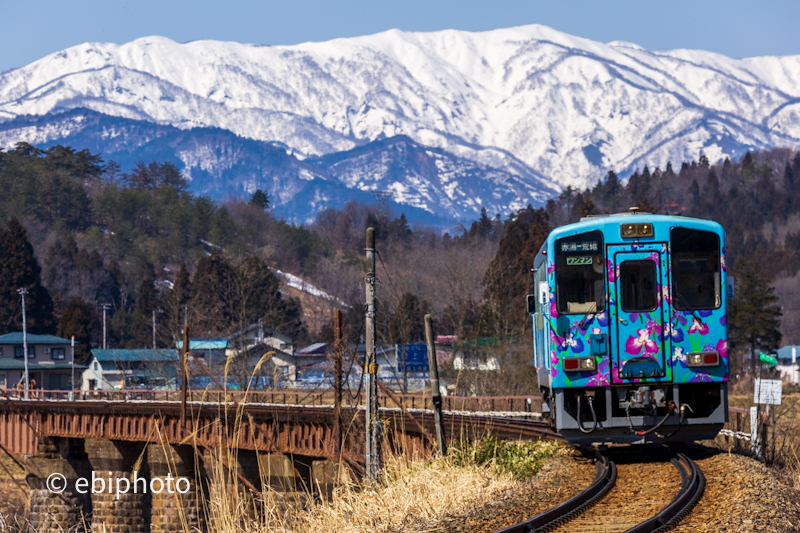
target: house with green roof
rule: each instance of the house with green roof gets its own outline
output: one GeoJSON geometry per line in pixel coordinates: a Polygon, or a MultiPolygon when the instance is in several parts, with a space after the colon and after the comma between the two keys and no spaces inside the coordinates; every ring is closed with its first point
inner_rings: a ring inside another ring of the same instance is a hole
{"type": "MultiPolygon", "coordinates": [[[[72,390],[73,356],[71,348],[71,340],[49,335],[27,334],[27,349],[28,368],[31,389],[58,390],[72,390]]],[[[22,388],[25,365],[23,332],[13,332],[0,336],[0,388],[9,389],[22,388]]],[[[74,364],[76,387],[81,374],[87,367],[83,365],[74,364]]]]}
{"type": "Polygon", "coordinates": [[[83,390],[138,389],[144,389],[173,390],[177,388],[177,370],[180,364],[178,351],[170,349],[93,349],[88,366],[83,372],[83,390]]]}

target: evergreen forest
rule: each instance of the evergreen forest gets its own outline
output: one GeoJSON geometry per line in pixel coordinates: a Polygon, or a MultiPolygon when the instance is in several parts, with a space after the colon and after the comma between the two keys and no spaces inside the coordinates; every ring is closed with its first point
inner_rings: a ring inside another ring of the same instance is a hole
{"type": "Polygon", "coordinates": [[[0,334],[22,329],[19,288],[26,288],[29,332],[77,336],[81,357],[102,343],[102,308],[106,309],[108,347],[151,347],[155,325],[157,347],[173,346],[185,321],[194,336],[226,336],[258,320],[296,339],[296,345],[332,339],[331,311],[336,307],[345,310],[345,332],[352,343],[362,337],[365,227],[375,227],[378,252],[378,324],[381,343],[422,341],[422,315],[432,313],[438,335],[450,335],[503,352],[504,377],[483,373],[462,386],[509,394],[522,393],[532,381],[529,343],[524,341],[531,325],[523,304],[531,288],[530,266],[549,229],[592,214],[615,213],[636,206],[645,211],[719,220],[728,232],[727,262],[741,290],[757,296],[743,301],[760,303],[732,309],[732,339],[742,349],[772,349],[779,344],[800,343],[800,330],[794,326],[800,316],[800,189],[800,154],[786,148],[747,153],[740,161],[712,164],[704,157],[675,167],[638,169],[624,182],[614,172],[585,191],[568,188],[542,208],[529,207],[513,213],[483,213],[478,221],[447,233],[410,225],[405,216],[393,213],[384,205],[348,204],[321,212],[311,224],[293,225],[270,214],[270,191],[256,191],[251,197],[218,202],[189,194],[186,181],[173,163],[139,162],[130,173],[121,173],[119,165],[87,151],[58,145],[44,150],[22,143],[0,156],[0,334]],[[328,294],[320,297],[285,286],[283,273],[294,274],[328,294]],[[762,330],[736,331],[733,315],[765,317],[762,330]]]}

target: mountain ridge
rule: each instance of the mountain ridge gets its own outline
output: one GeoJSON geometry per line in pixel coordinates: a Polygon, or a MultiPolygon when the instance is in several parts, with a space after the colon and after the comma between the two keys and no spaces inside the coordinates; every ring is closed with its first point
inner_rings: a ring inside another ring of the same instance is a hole
{"type": "MultiPolygon", "coordinates": [[[[145,37],[123,44],[85,42],[0,75],[0,124],[7,124],[24,115],[43,116],[76,108],[183,129],[217,127],[253,141],[279,143],[300,161],[352,150],[382,139],[405,135],[419,145],[439,149],[483,168],[513,176],[528,189],[542,192],[569,185],[582,188],[593,184],[611,169],[624,172],[646,165],[663,168],[668,161],[692,160],[704,153],[711,161],[740,156],[748,150],[800,145],[800,55],[735,59],[713,52],[681,49],[655,53],[635,44],[618,41],[601,43],[536,25],[472,33],[454,29],[426,33],[391,30],[373,35],[286,46],[269,46],[202,40],[180,44],[163,37],[145,37]]],[[[46,128],[49,133],[19,130],[17,138],[68,139],[68,132],[46,128]]],[[[539,202],[536,195],[524,199],[539,202]]]]}
{"type": "Polygon", "coordinates": [[[44,148],[57,144],[86,148],[120,164],[123,171],[131,170],[138,161],[169,161],[175,163],[187,178],[192,192],[218,199],[238,198],[247,199],[258,188],[271,192],[274,213],[296,223],[309,222],[326,207],[339,207],[351,199],[365,203],[385,202],[397,212],[405,212],[409,220],[443,228],[475,220],[485,207],[490,214],[504,214],[530,203],[541,206],[556,189],[544,179],[535,186],[517,176],[458,157],[438,148],[426,147],[405,136],[376,140],[348,151],[300,160],[280,145],[241,137],[221,128],[202,128],[184,129],[111,116],[79,108],[41,117],[27,116],[0,123],[0,145],[9,145],[27,130],[32,144],[44,148]],[[65,138],[52,134],[69,131],[65,138]]]}

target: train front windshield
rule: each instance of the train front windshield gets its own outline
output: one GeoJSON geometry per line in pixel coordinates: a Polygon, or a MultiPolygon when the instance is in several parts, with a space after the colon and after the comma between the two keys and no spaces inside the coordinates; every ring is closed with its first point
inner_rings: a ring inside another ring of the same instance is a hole
{"type": "Polygon", "coordinates": [[[600,231],[592,232],[558,239],[555,244],[556,301],[559,314],[577,314],[598,313],[605,310],[605,295],[603,237],[600,231]]]}
{"type": "Polygon", "coordinates": [[[673,280],[673,305],[680,310],[698,310],[719,308],[721,304],[720,285],[720,249],[719,238],[715,233],[685,228],[674,228],[671,233],[672,272],[673,280]]]}

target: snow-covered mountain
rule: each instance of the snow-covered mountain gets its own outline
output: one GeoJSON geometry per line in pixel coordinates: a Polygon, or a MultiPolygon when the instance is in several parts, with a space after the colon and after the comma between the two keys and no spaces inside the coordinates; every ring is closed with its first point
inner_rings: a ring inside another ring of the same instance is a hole
{"type": "MultiPolygon", "coordinates": [[[[648,164],[653,167],[695,158],[704,152],[712,161],[750,149],[783,145],[796,146],[800,141],[800,56],[734,59],[710,52],[683,50],[656,53],[625,42],[602,43],[571,36],[543,26],[535,25],[476,33],[449,30],[429,33],[391,31],[369,36],[290,46],[265,46],[209,41],[179,44],[162,37],[147,37],[125,44],[87,43],[50,55],[24,67],[0,74],[0,119],[6,122],[1,146],[16,140],[69,138],[71,129],[56,120],[28,130],[10,124],[31,123],[25,115],[50,115],[75,108],[182,129],[219,127],[245,139],[283,145],[295,161],[342,152],[352,153],[368,143],[402,135],[410,139],[422,150],[473,163],[495,177],[472,197],[455,192],[461,176],[442,169],[436,176],[451,176],[450,181],[438,183],[436,192],[452,204],[489,202],[495,183],[503,183],[526,203],[557,186],[592,184],[610,169],[622,170],[648,164]]],[[[424,204],[423,186],[413,180],[397,184],[388,178],[374,180],[364,167],[344,164],[330,167],[326,177],[353,189],[381,188],[393,191],[398,202],[424,204]]],[[[208,166],[207,155],[195,152],[180,159],[187,168],[208,166]]],[[[384,172],[377,161],[368,172],[384,172]]]]}
{"type": "Polygon", "coordinates": [[[226,130],[215,128],[184,129],[107,115],[80,108],[38,117],[20,117],[0,124],[0,146],[10,146],[22,138],[43,148],[57,143],[88,149],[118,162],[123,169],[130,169],[139,161],[173,161],[190,180],[191,191],[217,198],[248,197],[257,189],[270,191],[272,207],[277,214],[295,222],[308,222],[325,207],[340,207],[350,199],[365,203],[386,202],[398,212],[405,212],[410,220],[447,228],[455,222],[467,223],[478,218],[483,207],[492,215],[519,209],[529,203],[542,204],[554,191],[545,180],[523,178],[516,174],[455,156],[442,149],[424,146],[403,135],[370,142],[351,150],[301,160],[275,144],[240,137],[226,130]]]}

